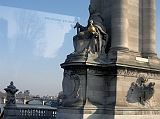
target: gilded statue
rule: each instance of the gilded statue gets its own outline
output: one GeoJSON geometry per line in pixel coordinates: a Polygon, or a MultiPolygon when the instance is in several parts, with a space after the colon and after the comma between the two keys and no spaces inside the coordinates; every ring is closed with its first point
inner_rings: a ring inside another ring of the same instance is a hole
{"type": "MultiPolygon", "coordinates": [[[[77,28],[77,34],[73,39],[73,44],[75,49],[74,53],[81,53],[85,51],[90,52],[94,54],[95,52],[100,53],[104,53],[106,44],[107,37],[107,33],[106,33],[105,29],[102,24],[103,21],[99,14],[96,14],[93,18],[94,19],[89,19],[88,23],[89,24],[85,27],[81,25],[77,22],[76,26],[73,28],[77,28]],[[82,46],[78,46],[80,45],[82,44],[82,46]],[[100,18],[95,18],[98,17],[100,18]],[[97,15],[99,16],[96,16],[97,15]],[[97,20],[99,21],[96,21],[97,20]]],[[[91,18],[93,17],[89,17],[91,18]]]]}

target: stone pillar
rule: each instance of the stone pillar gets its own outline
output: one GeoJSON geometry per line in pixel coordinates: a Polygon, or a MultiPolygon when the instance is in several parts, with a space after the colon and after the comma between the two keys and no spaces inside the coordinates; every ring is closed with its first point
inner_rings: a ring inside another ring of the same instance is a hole
{"type": "Polygon", "coordinates": [[[112,8],[111,12],[112,10],[111,19],[111,49],[115,49],[120,50],[128,49],[128,21],[127,14],[128,0],[112,0],[112,8]]]}
{"type": "Polygon", "coordinates": [[[12,81],[11,82],[9,86],[6,86],[8,87],[3,90],[5,90],[7,95],[6,99],[7,101],[6,102],[6,106],[5,104],[3,115],[3,119],[18,119],[18,117],[17,116],[19,112],[17,111],[20,111],[16,109],[16,96],[15,98],[16,93],[18,90],[14,85],[12,81]]]}
{"type": "Polygon", "coordinates": [[[156,7],[155,3],[156,5],[156,0],[142,0],[142,40],[143,38],[142,42],[143,46],[142,44],[142,55],[145,57],[151,57],[156,55],[156,7]]]}
{"type": "Polygon", "coordinates": [[[135,53],[139,53],[139,47],[140,43],[139,45],[140,30],[139,23],[140,25],[140,20],[139,15],[140,17],[139,10],[140,4],[138,3],[142,0],[129,0],[128,3],[128,17],[127,15],[129,24],[128,31],[128,46],[130,51],[135,53]]]}
{"type": "Polygon", "coordinates": [[[11,82],[9,86],[6,87],[8,88],[3,89],[6,91],[7,95],[7,98],[6,96],[7,99],[5,107],[6,106],[16,106],[16,99],[15,95],[18,90],[14,85],[12,81],[11,82]]]}

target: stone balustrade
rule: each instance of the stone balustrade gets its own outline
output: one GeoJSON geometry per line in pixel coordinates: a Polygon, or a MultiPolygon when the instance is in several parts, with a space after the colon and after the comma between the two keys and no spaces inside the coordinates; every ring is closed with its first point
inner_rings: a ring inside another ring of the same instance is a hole
{"type": "Polygon", "coordinates": [[[56,113],[57,109],[53,107],[50,106],[40,105],[26,104],[28,105],[23,104],[22,105],[20,104],[16,104],[16,99],[15,95],[18,90],[14,85],[12,81],[9,86],[6,87],[8,88],[3,89],[6,91],[7,95],[6,99],[7,99],[4,109],[1,115],[0,114],[0,119],[56,119],[56,113]]]}
{"type": "Polygon", "coordinates": [[[8,107],[4,107],[4,114],[3,119],[27,119],[25,118],[32,119],[56,119],[56,113],[57,109],[52,107],[46,106],[26,105],[18,105],[20,106],[8,107]]]}

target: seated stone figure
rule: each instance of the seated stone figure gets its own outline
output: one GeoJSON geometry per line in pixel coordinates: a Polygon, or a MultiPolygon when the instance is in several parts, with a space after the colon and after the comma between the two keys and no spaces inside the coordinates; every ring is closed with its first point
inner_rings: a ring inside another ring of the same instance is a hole
{"type": "Polygon", "coordinates": [[[77,34],[78,35],[74,36],[73,40],[74,50],[75,48],[74,54],[90,53],[93,54],[97,53],[100,54],[105,53],[105,49],[108,38],[107,40],[107,34],[105,28],[103,24],[103,19],[100,15],[100,14],[96,12],[90,7],[90,16],[88,21],[88,25],[85,27],[81,25],[78,22],[75,27],[76,29],[77,27],[77,34]]]}
{"type": "MultiPolygon", "coordinates": [[[[93,36],[91,32],[90,32],[88,28],[91,27],[89,25],[86,27],[84,27],[78,23],[76,24],[77,28],[77,35],[73,37],[73,41],[74,49],[75,49],[74,53],[78,53],[77,54],[85,52],[89,50],[89,45],[91,44],[91,40],[93,36]]],[[[90,23],[91,26],[93,26],[93,23],[90,23]]]]}

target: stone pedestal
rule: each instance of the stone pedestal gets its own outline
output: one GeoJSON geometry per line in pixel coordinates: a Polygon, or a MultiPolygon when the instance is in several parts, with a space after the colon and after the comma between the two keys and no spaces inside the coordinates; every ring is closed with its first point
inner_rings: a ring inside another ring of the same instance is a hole
{"type": "MultiPolygon", "coordinates": [[[[115,110],[114,108],[114,110],[110,109],[106,109],[105,107],[105,109],[89,108],[81,110],[82,109],[77,110],[79,109],[74,109],[68,108],[70,109],[65,108],[67,109],[63,109],[59,111],[61,112],[57,114],[62,114],[60,119],[76,119],[74,118],[79,119],[130,119],[128,118],[133,119],[159,119],[159,115],[156,115],[160,112],[156,110],[158,109],[154,109],[150,110],[146,109],[142,110],[143,109],[139,109],[131,108],[133,109],[127,108],[120,108],[115,110]],[[69,115],[67,114],[70,113],[69,115]],[[134,112],[136,113],[133,113],[134,112]]],[[[60,115],[57,115],[57,118],[59,119],[59,117],[60,115]]]]}
{"type": "MultiPolygon", "coordinates": [[[[63,85],[64,95],[63,104],[58,110],[57,119],[76,119],[94,119],[126,119],[130,118],[135,119],[160,119],[160,104],[159,99],[160,91],[159,93],[160,81],[160,63],[159,59],[149,59],[141,58],[138,53],[134,53],[126,51],[117,51],[115,52],[110,52],[110,54],[106,55],[106,62],[102,64],[97,62],[90,62],[90,60],[86,60],[83,62],[66,62],[60,66],[65,69],[64,74],[63,85]]],[[[87,59],[92,59],[91,57],[87,59]]]]}

